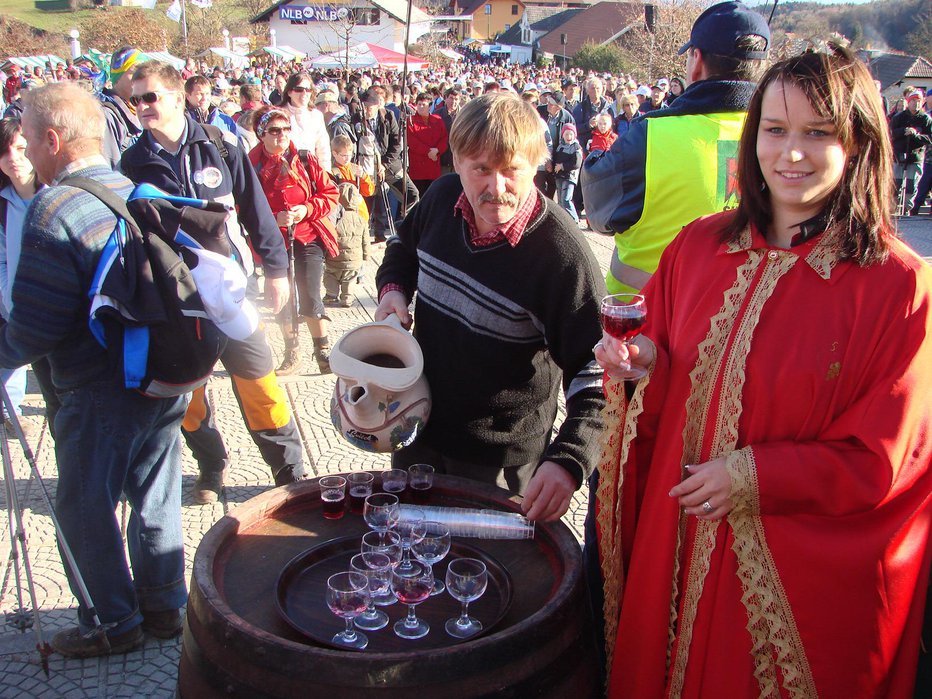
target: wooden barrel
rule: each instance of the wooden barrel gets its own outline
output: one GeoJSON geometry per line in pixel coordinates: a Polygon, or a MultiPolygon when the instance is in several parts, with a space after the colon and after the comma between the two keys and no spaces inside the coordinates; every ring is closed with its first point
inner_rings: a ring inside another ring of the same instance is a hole
{"type": "MultiPolygon", "coordinates": [[[[481,550],[508,570],[513,586],[512,602],[502,618],[486,635],[454,645],[419,650],[418,641],[401,641],[400,650],[390,652],[344,651],[317,644],[290,627],[276,607],[276,588],[280,573],[291,560],[308,548],[350,535],[361,536],[367,529],[362,517],[347,512],[341,520],[323,519],[316,480],[269,491],[247,502],[215,524],[204,537],[195,555],[179,670],[178,689],[181,699],[301,697],[391,698],[542,697],[588,697],[598,695],[599,684],[590,615],[584,591],[582,558],[579,545],[564,523],[538,524],[534,540],[513,541],[465,539],[457,540],[481,550]]],[[[457,478],[437,476],[429,504],[520,511],[505,490],[457,478]]],[[[387,608],[396,620],[403,611],[396,605],[387,608]]],[[[443,637],[443,625],[429,632],[443,637]]],[[[369,634],[393,634],[391,627],[369,634]]],[[[318,604],[326,611],[323,593],[318,604]]]]}

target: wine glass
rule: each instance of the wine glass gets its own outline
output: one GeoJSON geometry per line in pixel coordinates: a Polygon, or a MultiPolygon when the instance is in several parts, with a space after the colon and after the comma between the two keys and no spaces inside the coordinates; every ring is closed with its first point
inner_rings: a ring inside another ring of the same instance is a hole
{"type": "Polygon", "coordinates": [[[410,551],[411,547],[414,543],[423,539],[426,533],[425,520],[423,515],[415,513],[410,513],[403,519],[399,519],[395,526],[395,530],[401,537],[401,543],[403,551],[402,561],[397,568],[398,572],[406,573],[412,571],[412,564],[410,558],[410,551]]]}
{"type": "MultiPolygon", "coordinates": [[[[639,333],[641,328],[646,321],[647,311],[644,297],[639,294],[616,294],[603,297],[600,307],[600,317],[603,330],[609,335],[630,346],[630,340],[639,333]]],[[[647,370],[632,365],[628,373],[630,379],[639,379],[647,375],[647,370]]]]}
{"type": "Polygon", "coordinates": [[[395,634],[402,638],[415,639],[425,636],[429,631],[429,624],[425,621],[416,617],[415,606],[428,598],[433,587],[433,574],[429,565],[415,561],[410,563],[411,571],[405,573],[396,568],[392,572],[392,589],[399,600],[408,605],[408,612],[405,618],[395,623],[394,628],[395,634]]]}
{"type": "Polygon", "coordinates": [[[488,581],[488,574],[485,564],[478,559],[466,558],[460,558],[450,562],[446,574],[446,584],[448,592],[462,604],[460,617],[448,619],[444,627],[448,634],[457,638],[467,638],[476,634],[482,630],[482,624],[478,619],[468,616],[468,604],[482,596],[486,590],[488,581]]]}
{"type": "MultiPolygon", "coordinates": [[[[382,534],[378,532],[368,532],[362,538],[361,553],[381,553],[387,555],[390,560],[390,566],[392,570],[400,564],[403,554],[400,535],[392,531],[384,533],[385,541],[381,540],[382,534]]],[[[373,596],[375,606],[389,606],[398,601],[390,586],[385,592],[373,596]]]]}
{"type": "Polygon", "coordinates": [[[384,595],[390,587],[390,578],[392,567],[390,558],[387,554],[379,552],[366,552],[354,555],[350,562],[351,569],[367,576],[369,583],[370,601],[366,611],[358,616],[355,620],[356,627],[369,631],[374,631],[386,627],[390,619],[385,612],[376,609],[375,600],[377,595],[384,595]]]}
{"type": "MultiPolygon", "coordinates": [[[[425,526],[426,532],[424,537],[419,541],[414,542],[411,547],[411,552],[417,560],[432,567],[445,558],[451,549],[451,535],[449,529],[444,525],[438,522],[426,521],[425,526]]],[[[434,587],[430,595],[437,595],[443,592],[445,588],[444,583],[435,577],[434,587]]]]}
{"type": "Polygon", "coordinates": [[[390,469],[382,472],[382,490],[387,493],[398,494],[402,493],[406,489],[407,483],[407,471],[400,469],[390,469]]]}
{"type": "Polygon", "coordinates": [[[336,615],[344,619],[346,623],[346,629],[333,636],[332,642],[341,646],[361,650],[367,646],[368,638],[363,634],[356,632],[354,628],[354,619],[363,613],[368,607],[370,598],[368,577],[358,572],[347,571],[334,574],[328,578],[326,601],[331,611],[336,615]]]}
{"type": "Polygon", "coordinates": [[[364,503],[363,512],[364,520],[370,528],[380,533],[381,538],[384,542],[384,534],[396,524],[400,515],[399,500],[397,496],[385,493],[378,493],[367,496],[364,503]]]}

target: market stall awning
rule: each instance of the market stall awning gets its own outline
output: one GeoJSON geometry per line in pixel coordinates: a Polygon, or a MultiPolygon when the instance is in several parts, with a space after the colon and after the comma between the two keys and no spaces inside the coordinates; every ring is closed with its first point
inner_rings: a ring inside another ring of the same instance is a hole
{"type": "Polygon", "coordinates": [[[31,68],[39,67],[44,69],[47,63],[51,62],[53,66],[64,65],[65,61],[57,56],[51,55],[38,55],[40,56],[17,57],[10,57],[8,61],[17,65],[21,68],[31,68]]]}
{"type": "Polygon", "coordinates": [[[438,50],[440,54],[454,61],[459,61],[464,60],[464,56],[457,52],[450,49],[442,48],[438,50]]]}
{"type": "Polygon", "coordinates": [[[155,60],[167,63],[171,65],[178,70],[181,70],[185,64],[184,60],[164,51],[146,51],[145,54],[148,59],[155,60]]]}
{"type": "MultiPolygon", "coordinates": [[[[405,59],[403,54],[370,42],[363,42],[349,48],[348,65],[346,51],[338,51],[321,55],[310,60],[311,65],[316,68],[361,68],[378,66],[382,68],[400,70],[404,69],[405,59]]],[[[425,70],[429,69],[429,63],[420,58],[409,55],[407,60],[408,70],[425,70]]]]}
{"type": "Polygon", "coordinates": [[[246,56],[221,47],[217,47],[215,48],[211,48],[197,55],[200,56],[204,56],[210,53],[223,60],[224,62],[229,63],[235,66],[246,67],[249,63],[249,58],[246,56]]]}

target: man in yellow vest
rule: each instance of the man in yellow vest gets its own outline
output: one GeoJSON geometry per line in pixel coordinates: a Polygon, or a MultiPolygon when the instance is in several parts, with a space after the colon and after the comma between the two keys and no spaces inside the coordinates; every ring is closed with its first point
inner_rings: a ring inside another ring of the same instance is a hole
{"type": "Polygon", "coordinates": [[[736,203],[735,179],[738,143],[749,101],[757,81],[766,69],[770,32],[765,19],[739,2],[723,2],[706,9],[692,26],[690,41],[678,51],[687,54],[687,89],[671,107],[651,112],[633,123],[624,136],[617,139],[609,152],[594,152],[585,161],[580,178],[590,228],[597,231],[615,234],[616,249],[606,281],[609,293],[639,292],[657,267],[662,252],[684,225],[699,217],[733,207],[736,203]]]}

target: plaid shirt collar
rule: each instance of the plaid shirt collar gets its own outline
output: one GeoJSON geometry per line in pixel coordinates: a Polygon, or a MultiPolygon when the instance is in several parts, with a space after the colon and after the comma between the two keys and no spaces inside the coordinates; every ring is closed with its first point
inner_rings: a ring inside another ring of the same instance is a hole
{"type": "Polygon", "coordinates": [[[459,197],[453,210],[460,214],[468,227],[470,243],[476,247],[486,247],[506,239],[511,247],[516,247],[520,241],[528,224],[540,211],[542,205],[539,192],[535,187],[510,220],[483,235],[477,229],[475,213],[464,192],[459,197]]]}

